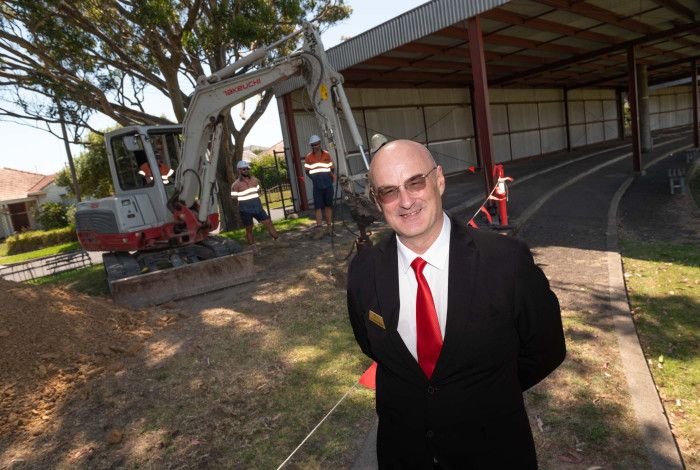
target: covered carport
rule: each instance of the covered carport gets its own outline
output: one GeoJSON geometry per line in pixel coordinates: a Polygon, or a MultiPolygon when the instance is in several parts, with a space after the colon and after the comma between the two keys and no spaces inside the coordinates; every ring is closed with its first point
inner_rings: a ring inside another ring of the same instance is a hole
{"type": "MultiPolygon", "coordinates": [[[[347,96],[366,144],[376,131],[393,138],[409,138],[425,143],[448,174],[462,171],[473,165],[481,168],[486,192],[493,186],[492,164],[510,161],[623,138],[625,134],[624,100],[629,97],[630,130],[633,146],[630,170],[641,173],[641,153],[652,148],[651,130],[693,125],[695,147],[700,146],[698,134],[697,91],[697,61],[700,56],[700,6],[696,0],[642,0],[613,2],[552,0],[478,1],[433,0],[327,51],[331,64],[344,75],[347,96]],[[648,87],[671,82],[690,77],[690,83],[649,91],[648,87]]],[[[287,158],[297,208],[308,208],[301,162],[307,150],[306,139],[319,130],[297,81],[290,81],[276,89],[287,158]]],[[[351,156],[350,167],[357,170],[360,162],[351,156]]],[[[352,150],[353,145],[346,134],[346,142],[352,150]]]]}

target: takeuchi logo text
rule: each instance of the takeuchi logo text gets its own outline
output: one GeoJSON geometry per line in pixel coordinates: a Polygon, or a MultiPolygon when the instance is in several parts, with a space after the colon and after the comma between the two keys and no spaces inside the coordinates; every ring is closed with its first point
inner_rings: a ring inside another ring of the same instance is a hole
{"type": "Polygon", "coordinates": [[[233,94],[244,90],[261,84],[261,78],[257,78],[248,82],[234,87],[228,88],[224,90],[225,95],[229,96],[233,94]]]}

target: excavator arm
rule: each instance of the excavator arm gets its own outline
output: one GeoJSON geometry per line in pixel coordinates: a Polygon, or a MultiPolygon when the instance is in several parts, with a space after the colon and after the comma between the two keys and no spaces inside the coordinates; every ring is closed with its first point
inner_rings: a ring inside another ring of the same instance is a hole
{"type": "Polygon", "coordinates": [[[293,76],[303,76],[313,109],[329,149],[335,154],[336,166],[343,182],[344,191],[351,191],[356,197],[358,192],[364,193],[368,161],[367,154],[347,101],[342,84],[342,76],[331,67],[317,31],[310,23],[304,23],[301,29],[271,45],[260,49],[208,77],[200,77],[198,85],[193,93],[183,125],[183,143],[181,161],[177,171],[174,200],[188,208],[196,208],[198,221],[204,225],[215,202],[216,192],[216,171],[222,134],[223,125],[230,108],[268,89],[293,76]],[[243,74],[235,75],[237,71],[265,60],[270,51],[283,42],[299,34],[303,35],[304,44],[301,51],[280,58],[254,71],[243,74]],[[359,149],[362,160],[362,171],[352,176],[347,159],[348,153],[343,136],[341,114],[344,119],[353,141],[359,149]]]}
{"type": "Polygon", "coordinates": [[[131,126],[106,134],[107,151],[116,195],[95,201],[86,201],[78,205],[76,215],[78,238],[85,249],[105,252],[103,259],[109,285],[115,301],[136,307],[155,304],[248,281],[254,276],[252,252],[243,250],[232,240],[210,235],[218,223],[216,172],[225,121],[232,107],[294,76],[301,76],[327,147],[334,158],[344,199],[360,229],[359,248],[369,242],[364,228],[380,216],[370,199],[367,179],[368,157],[343,90],[342,77],[330,66],[317,31],[311,24],[305,23],[298,31],[269,46],[257,50],[212,75],[200,77],[194,91],[182,126],[131,126]],[[304,46],[297,52],[268,61],[269,53],[280,44],[301,34],[304,46]],[[348,164],[349,154],[343,134],[343,128],[349,129],[351,140],[360,151],[361,163],[348,164]],[[174,185],[160,169],[173,162],[177,163],[174,185]],[[146,168],[154,175],[160,170],[163,178],[145,178],[146,168]],[[255,65],[255,71],[242,72],[255,65]]]}

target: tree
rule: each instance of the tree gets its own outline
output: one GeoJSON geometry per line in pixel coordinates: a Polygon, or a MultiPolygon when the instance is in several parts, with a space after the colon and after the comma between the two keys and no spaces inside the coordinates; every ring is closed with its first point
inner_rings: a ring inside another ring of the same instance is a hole
{"type": "MultiPolygon", "coordinates": [[[[315,18],[324,26],[348,17],[350,10],[341,0],[143,0],[136,2],[129,0],[4,0],[0,5],[0,117],[22,120],[40,119],[45,124],[59,121],[55,102],[61,102],[68,123],[78,128],[88,127],[88,118],[93,113],[101,113],[121,125],[166,123],[167,119],[146,110],[144,102],[147,91],[159,92],[169,100],[176,120],[182,123],[188,103],[188,96],[199,77],[220,69],[257,47],[274,41],[294,30],[303,18],[315,18]]],[[[234,179],[233,165],[241,159],[245,138],[264,111],[273,96],[272,91],[266,91],[244,124],[237,129],[229,115],[224,131],[228,138],[223,139],[217,176],[224,228],[229,228],[236,215],[226,191],[234,179]]],[[[279,51],[283,52],[295,44],[285,44],[279,51]]]]}
{"type": "MultiPolygon", "coordinates": [[[[100,133],[90,132],[85,143],[86,150],[74,159],[76,168],[77,178],[84,196],[88,198],[100,198],[109,196],[114,193],[105,145],[104,136],[100,133]]],[[[68,194],[74,195],[69,168],[65,168],[56,175],[56,185],[68,188],[68,194]]]]}

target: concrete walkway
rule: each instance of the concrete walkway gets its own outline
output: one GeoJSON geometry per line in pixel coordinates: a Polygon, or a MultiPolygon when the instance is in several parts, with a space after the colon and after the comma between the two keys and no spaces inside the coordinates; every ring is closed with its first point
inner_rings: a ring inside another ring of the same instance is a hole
{"type": "MultiPolygon", "coordinates": [[[[622,366],[626,376],[633,409],[650,465],[654,469],[681,469],[682,462],[635,331],[628,305],[620,257],[617,247],[617,214],[619,202],[632,181],[629,142],[617,142],[559,155],[505,164],[506,175],[514,177],[515,182],[510,189],[509,215],[519,237],[525,239],[531,247],[538,263],[542,266],[558,296],[563,309],[590,312],[594,315],[614,318],[622,366]],[[575,288],[585,284],[586,290],[575,288]]],[[[443,203],[453,216],[469,219],[483,199],[483,176],[476,174],[461,174],[448,178],[443,203]]],[[[677,131],[655,134],[655,150],[643,156],[643,165],[647,168],[675,152],[691,145],[690,133],[677,131]]],[[[376,468],[376,425],[371,429],[352,469],[359,470],[376,468]]]]}

